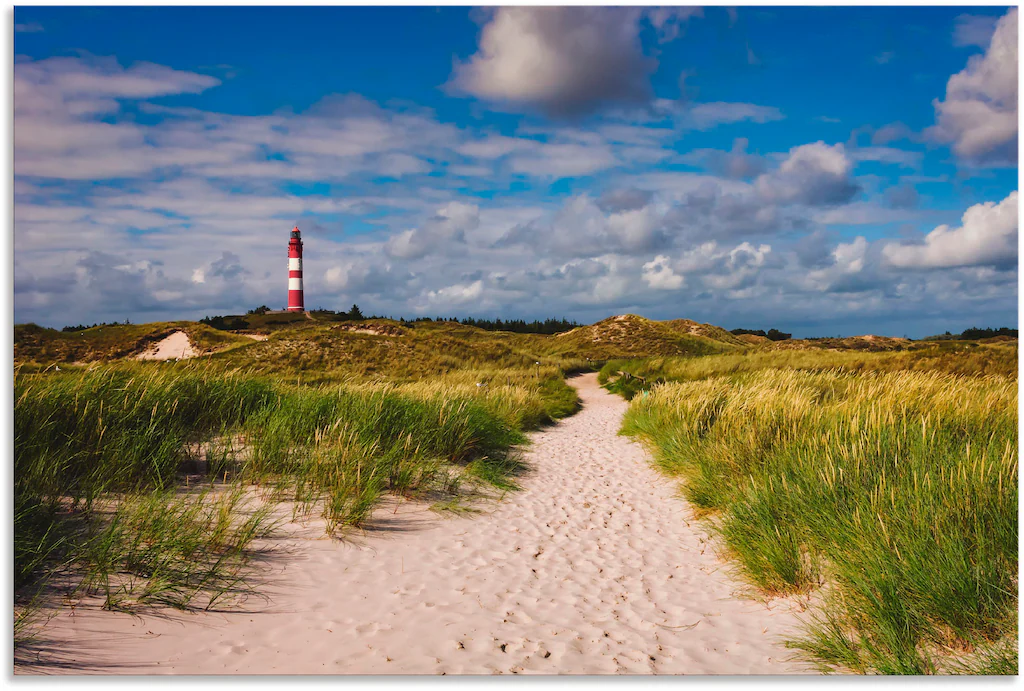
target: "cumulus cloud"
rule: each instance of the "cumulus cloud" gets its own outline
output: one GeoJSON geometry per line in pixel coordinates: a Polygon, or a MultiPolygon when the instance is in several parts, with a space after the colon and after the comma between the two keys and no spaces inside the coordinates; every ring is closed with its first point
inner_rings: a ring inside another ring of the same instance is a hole
{"type": "Polygon", "coordinates": [[[649,76],[656,64],[643,55],[637,26],[639,14],[635,9],[602,7],[504,7],[497,9],[482,30],[478,51],[466,63],[456,63],[452,83],[459,90],[485,100],[539,108],[554,115],[576,116],[612,102],[643,102],[650,97],[649,76]]]}
{"type": "Polygon", "coordinates": [[[936,124],[930,131],[938,141],[951,144],[956,156],[969,163],[999,165],[1015,165],[1017,161],[1018,90],[1017,9],[1012,7],[998,22],[985,54],[971,56],[965,69],[951,77],[947,84],[945,101],[935,100],[936,124]]]}
{"type": "Polygon", "coordinates": [[[479,206],[457,202],[452,202],[437,210],[436,214],[420,227],[407,230],[391,238],[385,246],[387,253],[391,256],[404,259],[420,258],[436,248],[450,251],[453,243],[465,243],[465,233],[479,227],[479,206]]]}
{"type": "Polygon", "coordinates": [[[1006,268],[1017,265],[1018,207],[1018,194],[1015,190],[1000,203],[987,202],[970,207],[963,215],[961,227],[954,228],[944,224],[929,232],[922,243],[916,245],[897,243],[887,245],[882,252],[891,266],[913,269],[988,266],[1006,268]]]}
{"type": "Polygon", "coordinates": [[[650,251],[666,245],[668,241],[663,224],[664,209],[654,202],[639,207],[620,209],[606,213],[593,198],[585,193],[569,198],[552,218],[534,221],[514,227],[495,243],[496,247],[528,247],[536,251],[545,251],[561,257],[592,257],[613,253],[632,255],[650,251]]]}
{"type": "MultiPolygon", "coordinates": [[[[640,22],[645,13],[635,8],[598,7],[520,7],[498,7],[482,29],[477,52],[466,61],[455,63],[451,84],[457,91],[499,104],[539,109],[551,115],[576,117],[613,103],[645,103],[652,95],[649,79],[658,62],[644,54],[640,40],[640,22]]],[[[677,37],[682,22],[701,14],[700,8],[658,8],[647,12],[646,16],[663,41],[677,37]]]]}
{"type": "Polygon", "coordinates": [[[685,277],[675,273],[669,265],[669,257],[659,254],[655,259],[644,264],[642,268],[642,278],[652,288],[658,290],[677,290],[685,284],[685,277]]]}
{"type": "Polygon", "coordinates": [[[428,300],[431,305],[442,307],[449,307],[460,306],[480,299],[483,292],[483,280],[476,280],[471,283],[451,285],[435,291],[428,291],[427,296],[428,300]]]}
{"type": "Polygon", "coordinates": [[[666,257],[658,257],[651,264],[653,270],[658,270],[661,281],[672,281],[666,270],[671,271],[673,275],[683,275],[694,278],[705,290],[721,295],[738,295],[737,291],[747,290],[756,283],[772,251],[771,245],[763,244],[755,246],[748,242],[743,242],[730,249],[711,241],[685,251],[672,262],[666,257]]]}
{"type": "Polygon", "coordinates": [[[820,141],[793,148],[778,169],[759,176],[755,183],[756,189],[764,199],[782,203],[798,203],[811,206],[840,204],[850,201],[860,189],[851,179],[852,163],[842,143],[828,146],[820,141]]]}
{"type": "Polygon", "coordinates": [[[809,288],[832,294],[858,294],[877,293],[890,289],[894,281],[892,277],[884,277],[879,272],[878,262],[871,259],[878,254],[877,243],[874,247],[864,236],[859,236],[850,242],[839,242],[830,252],[830,261],[827,265],[808,272],[802,283],[809,288]]]}
{"type": "Polygon", "coordinates": [[[363,256],[355,258],[347,257],[343,260],[329,267],[324,273],[324,289],[330,294],[340,291],[345,296],[354,300],[361,296],[379,296],[386,293],[389,300],[408,295],[408,284],[413,275],[388,263],[381,264],[372,257],[363,256]]]}
{"type": "Polygon", "coordinates": [[[233,252],[227,251],[223,251],[221,257],[211,263],[208,271],[204,271],[204,277],[208,276],[221,278],[225,281],[231,282],[236,280],[246,272],[240,261],[240,257],[233,252]]]}

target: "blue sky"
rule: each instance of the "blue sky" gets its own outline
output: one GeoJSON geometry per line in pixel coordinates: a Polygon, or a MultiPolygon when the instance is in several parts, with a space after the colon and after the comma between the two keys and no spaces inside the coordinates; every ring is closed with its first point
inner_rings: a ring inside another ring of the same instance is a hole
{"type": "Polygon", "coordinates": [[[399,315],[566,316],[587,322],[627,311],[655,318],[687,317],[731,327],[780,328],[802,335],[873,333],[918,336],[970,326],[1017,324],[1017,11],[1004,8],[85,8],[15,8],[15,320],[55,326],[86,321],[194,318],[286,300],[285,244],[295,222],[305,233],[306,305],[399,315]]]}

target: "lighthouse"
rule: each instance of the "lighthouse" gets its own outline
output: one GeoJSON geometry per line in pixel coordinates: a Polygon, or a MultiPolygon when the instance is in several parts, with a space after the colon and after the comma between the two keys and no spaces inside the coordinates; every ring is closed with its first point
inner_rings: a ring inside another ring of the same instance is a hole
{"type": "Polygon", "coordinates": [[[302,268],[302,243],[300,231],[296,225],[291,232],[288,247],[288,311],[304,312],[302,268]]]}

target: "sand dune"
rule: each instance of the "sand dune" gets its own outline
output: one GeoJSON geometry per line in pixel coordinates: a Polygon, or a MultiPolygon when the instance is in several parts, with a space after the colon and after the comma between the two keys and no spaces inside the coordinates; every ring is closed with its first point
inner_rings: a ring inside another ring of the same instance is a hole
{"type": "Polygon", "coordinates": [[[778,638],[796,628],[796,605],[785,600],[766,605],[741,596],[742,584],[730,577],[672,484],[650,467],[643,448],[616,433],[627,404],[598,388],[594,374],[575,379],[585,406],[579,414],[537,435],[526,459],[534,469],[522,482],[525,489],[473,516],[444,519],[412,502],[380,514],[375,529],[343,542],[295,535],[283,542],[287,554],[272,571],[265,601],[250,602],[249,612],[132,617],[126,614],[79,610],[73,617],[62,611],[43,631],[61,654],[39,659],[61,667],[21,668],[17,671],[88,671],[110,673],[448,673],[676,673],[701,674],[790,673],[807,669],[792,662],[778,638]]]}
{"type": "Polygon", "coordinates": [[[184,359],[195,357],[196,353],[187,334],[182,331],[175,331],[157,343],[151,348],[139,354],[136,359],[143,360],[157,360],[184,359]]]}

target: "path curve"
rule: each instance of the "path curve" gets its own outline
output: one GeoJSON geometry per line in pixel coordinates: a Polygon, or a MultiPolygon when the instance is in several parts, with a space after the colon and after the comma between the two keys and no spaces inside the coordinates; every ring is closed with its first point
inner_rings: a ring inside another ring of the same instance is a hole
{"type": "Polygon", "coordinates": [[[268,605],[256,604],[252,612],[134,618],[124,614],[84,612],[51,622],[46,631],[66,644],[68,671],[201,673],[675,673],[700,674],[791,673],[808,669],[791,662],[779,638],[796,630],[795,606],[783,600],[768,606],[738,595],[743,587],[717,557],[672,484],[651,467],[642,447],[617,433],[628,403],[600,389],[593,374],[573,379],[585,407],[578,414],[534,435],[527,459],[534,470],[522,480],[524,491],[508,495],[486,513],[467,518],[440,519],[421,508],[404,510],[358,543],[294,538],[287,567],[274,577],[268,605]]]}

